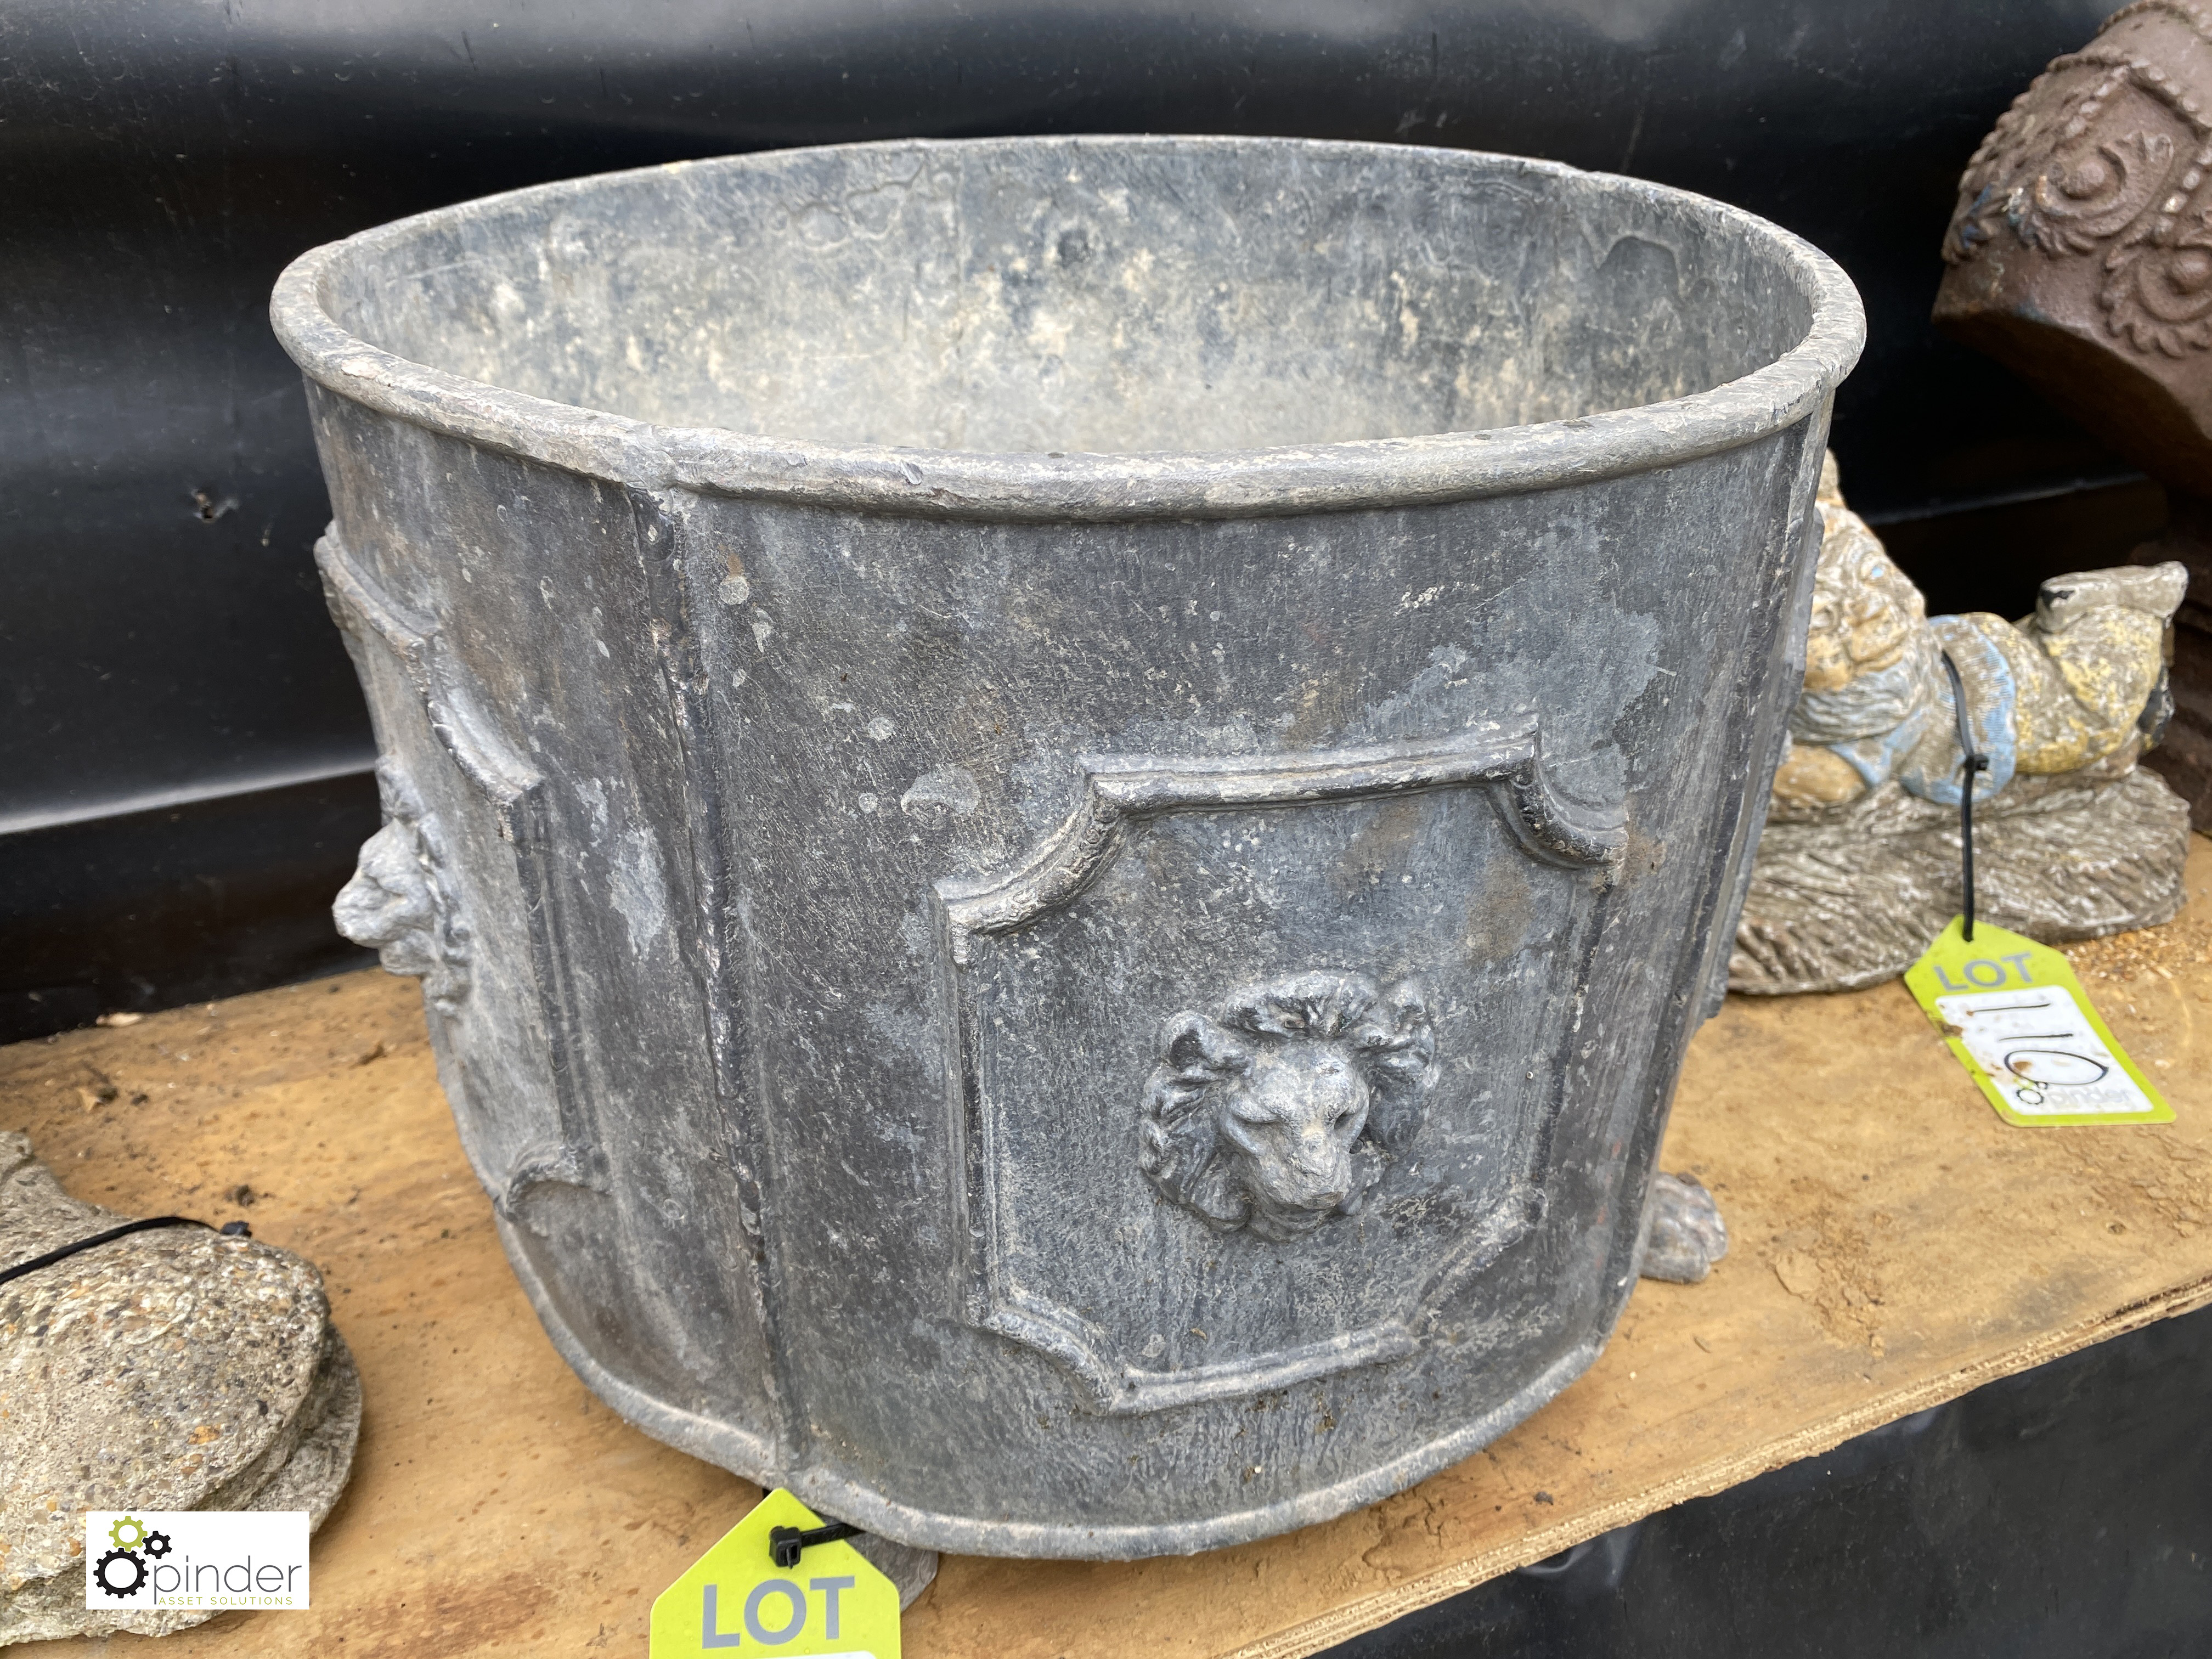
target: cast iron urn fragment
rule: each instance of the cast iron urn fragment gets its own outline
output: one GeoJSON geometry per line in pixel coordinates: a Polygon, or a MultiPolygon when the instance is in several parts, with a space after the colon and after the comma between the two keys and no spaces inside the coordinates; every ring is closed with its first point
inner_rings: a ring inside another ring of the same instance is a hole
{"type": "Polygon", "coordinates": [[[2132,553],[2137,564],[2180,563],[2190,577],[2171,641],[2172,720],[2153,763],[2190,804],[2197,828],[2212,830],[2212,14],[2200,0],[2136,0],[2112,14],[2087,46],[2056,59],[1998,119],[1967,165],[1942,250],[1948,266],[1933,311],[1937,325],[2020,373],[2055,405],[2166,485],[2171,513],[2166,532],[2132,553]]]}
{"type": "Polygon", "coordinates": [[[1129,138],[890,143],[696,162],[544,187],[428,214],[308,253],[278,285],[276,327],[306,374],[336,516],[319,556],[377,719],[390,817],[341,913],[428,988],[443,1081],[517,1271],[562,1352],[623,1413],[670,1442],[908,1544],[982,1553],[1115,1558],[1225,1546],[1322,1519],[1402,1488],[1525,1418],[1590,1363],[1632,1286],[1654,1158],[1685,1042],[1717,997],[1802,661],[1827,409],[1863,335],[1856,296],[1828,260],[1758,219],[1680,191],[1503,156],[1286,140],[1129,138]]]}

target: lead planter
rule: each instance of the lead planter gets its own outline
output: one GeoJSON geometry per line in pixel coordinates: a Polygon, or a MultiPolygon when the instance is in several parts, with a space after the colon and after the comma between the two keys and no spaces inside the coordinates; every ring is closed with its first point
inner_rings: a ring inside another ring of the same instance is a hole
{"type": "Polygon", "coordinates": [[[1686,1037],[1717,996],[1799,663],[1817,525],[1810,513],[1832,394],[1862,339],[1856,295],[1820,254],[1754,218],[1687,194],[1518,159],[1405,148],[1231,139],[1018,140],[853,146],[674,166],[539,188],[422,216],[308,253],[279,283],[276,325],[305,373],[336,517],[319,556],[376,717],[388,819],[338,906],[342,924],[424,982],[442,1080],[516,1270],[560,1351],[617,1410],[665,1440],[908,1543],[982,1553],[1119,1558],[1234,1544],[1370,1502],[1476,1449],[1549,1399],[1591,1361],[1631,1290],[1650,1169],[1686,1037]]]}

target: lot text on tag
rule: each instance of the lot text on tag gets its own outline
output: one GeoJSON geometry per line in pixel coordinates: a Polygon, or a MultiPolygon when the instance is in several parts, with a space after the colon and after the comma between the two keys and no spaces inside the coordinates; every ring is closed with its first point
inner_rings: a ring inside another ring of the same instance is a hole
{"type": "Polygon", "coordinates": [[[724,1653],[775,1659],[900,1659],[899,1596],[894,1584],[847,1541],[830,1541],[805,1547],[796,1567],[779,1567],[770,1554],[770,1529],[782,1526],[808,1531],[823,1523],[798,1500],[780,1488],[771,1492],[654,1601],[650,1616],[649,1659],[702,1659],[724,1653]]]}
{"type": "Polygon", "coordinates": [[[2019,1127],[2046,1127],[2172,1121],[2173,1112],[2112,1037],[2062,952],[2002,929],[1978,923],[1972,942],[1964,940],[1960,919],[1954,919],[1905,976],[1906,987],[2002,1118],[2019,1127]]]}

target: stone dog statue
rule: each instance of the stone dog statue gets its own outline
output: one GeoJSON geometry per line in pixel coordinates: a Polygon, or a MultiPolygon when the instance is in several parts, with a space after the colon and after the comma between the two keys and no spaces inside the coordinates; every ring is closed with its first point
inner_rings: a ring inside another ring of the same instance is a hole
{"type": "Polygon", "coordinates": [[[1928,618],[1922,594],[1890,560],[1870,527],[1844,503],[1832,455],[1825,462],[1818,503],[1823,526],[1802,691],[1795,708],[1731,965],[1731,989],[1767,993],[1849,988],[1901,974],[1962,905],[1958,809],[1966,775],[1958,712],[1943,655],[1957,668],[1973,745],[1989,764],[1975,785],[1978,913],[1996,925],[2050,942],[2089,938],[2165,921],[2179,908],[2188,829],[2187,807],[2136,759],[2157,741],[2172,707],[2165,686],[2170,623],[2189,579],[2179,562],[2123,568],[2055,578],[2043,584],[2035,613],[2014,623],[1986,613],[1928,618]]]}

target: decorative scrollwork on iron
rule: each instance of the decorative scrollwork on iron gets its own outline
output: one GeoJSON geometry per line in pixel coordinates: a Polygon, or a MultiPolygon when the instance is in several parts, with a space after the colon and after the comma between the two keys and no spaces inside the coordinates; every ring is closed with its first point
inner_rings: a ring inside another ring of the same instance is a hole
{"type": "Polygon", "coordinates": [[[2139,351],[2179,358],[2212,346],[2212,116],[2203,102],[2201,69],[2193,82],[2176,57],[2185,41],[2199,54],[2212,43],[2212,19],[2193,0],[2139,0],[2108,18],[2096,41],[2056,60],[1999,119],[1966,169],[1942,254],[1953,265],[1970,264],[2003,235],[2056,261],[2097,255],[2104,270],[2095,291],[2106,331],[2139,351]]]}

